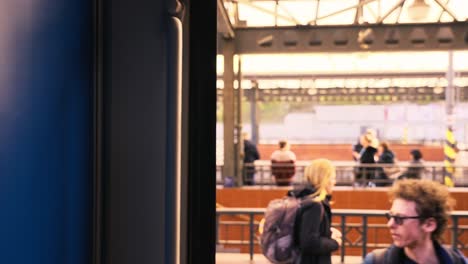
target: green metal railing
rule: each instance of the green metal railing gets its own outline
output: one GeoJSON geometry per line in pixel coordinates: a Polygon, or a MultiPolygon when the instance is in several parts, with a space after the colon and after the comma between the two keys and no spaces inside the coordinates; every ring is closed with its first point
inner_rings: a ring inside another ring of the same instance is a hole
{"type": "MultiPolygon", "coordinates": [[[[368,186],[368,182],[385,185],[390,185],[399,175],[403,175],[409,170],[407,169],[416,167],[406,162],[400,162],[397,164],[359,164],[352,162],[335,162],[337,185],[342,186],[368,186]],[[399,172],[389,175],[389,179],[378,179],[384,168],[398,168],[399,172]],[[356,178],[359,173],[362,177],[360,179],[356,178]]],[[[304,179],[304,171],[309,162],[299,161],[292,165],[285,164],[277,165],[271,165],[268,160],[255,163],[244,164],[243,171],[243,178],[245,182],[248,174],[255,178],[255,185],[263,186],[276,185],[275,177],[272,174],[272,167],[278,166],[284,169],[290,166],[295,168],[294,177],[290,179],[292,184],[300,184],[304,179]]],[[[445,167],[444,162],[427,162],[423,165],[419,165],[420,170],[419,177],[444,183],[445,167]]],[[[455,187],[464,187],[468,186],[468,166],[464,165],[462,166],[455,166],[456,174],[454,178],[455,183],[455,187]]],[[[217,165],[216,172],[216,178],[217,184],[223,184],[227,181],[222,173],[223,165],[217,165]]]]}
{"type": "MultiPolygon", "coordinates": [[[[384,224],[368,224],[369,217],[384,218],[387,210],[372,210],[350,209],[333,209],[333,217],[341,219],[338,224],[334,223],[332,226],[339,228],[343,235],[340,253],[341,261],[344,262],[346,250],[347,247],[360,247],[362,251],[362,258],[367,254],[368,242],[368,232],[370,228],[388,228],[384,224]],[[352,229],[357,230],[359,237],[353,241],[348,235],[352,229]],[[353,221],[353,224],[348,222],[349,217],[357,217],[361,218],[360,225],[353,221]]],[[[244,221],[240,222],[244,225],[247,224],[249,228],[249,239],[248,243],[249,247],[250,260],[253,260],[254,252],[254,245],[258,243],[255,235],[258,228],[258,224],[255,220],[255,216],[263,216],[265,212],[265,208],[217,208],[216,215],[216,243],[219,244],[219,229],[221,225],[236,225],[236,223],[225,223],[220,220],[221,216],[242,216],[244,221]]],[[[468,242],[461,241],[460,237],[468,230],[468,226],[464,225],[459,225],[460,219],[468,219],[468,211],[453,211],[451,214],[451,223],[448,228],[447,232],[451,232],[451,239],[450,243],[453,248],[457,248],[461,250],[468,250],[468,242]]],[[[391,244],[378,244],[378,247],[386,247],[391,244]]],[[[229,244],[229,239],[225,241],[229,244]]]]}

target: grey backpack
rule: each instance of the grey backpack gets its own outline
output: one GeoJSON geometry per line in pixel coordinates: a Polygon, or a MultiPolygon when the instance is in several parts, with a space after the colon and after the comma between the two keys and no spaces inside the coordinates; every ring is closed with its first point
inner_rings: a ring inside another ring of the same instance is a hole
{"type": "Polygon", "coordinates": [[[294,245],[294,225],[297,213],[299,211],[301,204],[301,199],[287,196],[281,199],[272,200],[267,206],[265,214],[265,220],[263,228],[263,232],[260,236],[260,243],[263,255],[271,262],[279,264],[282,263],[293,263],[298,256],[298,252],[294,245]]]}
{"type": "MultiPolygon", "coordinates": [[[[294,263],[299,256],[299,252],[294,240],[294,227],[298,213],[300,212],[302,199],[294,197],[287,196],[283,198],[272,200],[267,206],[264,219],[263,232],[260,236],[260,243],[263,255],[271,262],[277,264],[281,264],[294,263]]],[[[323,208],[321,205],[322,210],[320,218],[323,218],[323,208]]]]}

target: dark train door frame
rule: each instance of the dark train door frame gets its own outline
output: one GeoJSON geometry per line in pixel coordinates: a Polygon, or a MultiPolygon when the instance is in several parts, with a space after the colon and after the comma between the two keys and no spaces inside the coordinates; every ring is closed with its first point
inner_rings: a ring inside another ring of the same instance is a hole
{"type": "Polygon", "coordinates": [[[188,131],[188,144],[182,144],[188,146],[187,169],[187,207],[184,211],[188,214],[186,220],[187,248],[186,253],[187,259],[186,263],[194,264],[201,263],[215,263],[216,209],[216,184],[214,175],[216,174],[216,71],[217,37],[217,7],[216,0],[202,1],[195,1],[187,0],[187,12],[184,23],[185,34],[184,39],[188,49],[184,54],[189,56],[184,57],[190,63],[183,63],[188,67],[183,70],[187,74],[184,79],[189,80],[188,87],[184,87],[183,94],[189,98],[183,104],[189,114],[187,122],[188,128],[182,131],[188,131]]]}
{"type": "MultiPolygon", "coordinates": [[[[189,0],[185,0],[185,16],[183,20],[183,63],[182,112],[182,168],[181,243],[180,263],[215,263],[215,210],[216,188],[215,181],[216,127],[216,0],[197,2],[189,0]]],[[[112,25],[106,17],[110,14],[111,0],[96,0],[94,4],[94,23],[92,31],[94,35],[94,118],[94,177],[93,264],[104,264],[110,261],[105,259],[106,251],[106,239],[109,221],[105,216],[107,211],[106,204],[110,198],[104,194],[109,182],[106,177],[109,158],[106,148],[110,144],[106,129],[109,125],[109,121],[106,115],[107,108],[105,99],[111,91],[106,91],[106,81],[115,77],[109,75],[104,56],[109,56],[108,48],[112,25]]]]}

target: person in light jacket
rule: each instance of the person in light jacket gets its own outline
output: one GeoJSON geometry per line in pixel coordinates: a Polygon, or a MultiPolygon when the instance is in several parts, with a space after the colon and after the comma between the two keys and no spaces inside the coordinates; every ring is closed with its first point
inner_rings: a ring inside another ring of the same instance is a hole
{"type": "Polygon", "coordinates": [[[279,149],[274,151],[271,156],[271,171],[273,175],[278,186],[287,186],[291,185],[292,179],[295,174],[295,166],[296,156],[290,149],[290,144],[285,140],[279,140],[279,149]]]}

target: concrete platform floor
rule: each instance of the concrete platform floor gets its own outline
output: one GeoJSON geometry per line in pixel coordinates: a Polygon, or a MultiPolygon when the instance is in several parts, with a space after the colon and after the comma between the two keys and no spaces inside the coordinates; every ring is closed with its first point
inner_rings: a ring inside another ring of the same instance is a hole
{"type": "MultiPolygon", "coordinates": [[[[270,262],[261,254],[255,254],[252,261],[250,261],[249,254],[235,253],[216,253],[216,263],[219,264],[254,264],[252,263],[259,264],[269,264],[270,262]]],[[[345,264],[361,264],[363,260],[361,257],[353,256],[345,256],[345,264]]],[[[332,264],[340,264],[342,263],[339,256],[332,256],[332,264]]]]}

